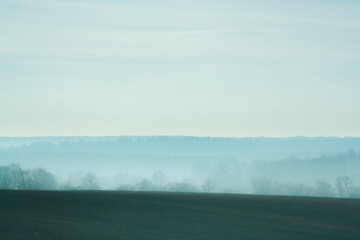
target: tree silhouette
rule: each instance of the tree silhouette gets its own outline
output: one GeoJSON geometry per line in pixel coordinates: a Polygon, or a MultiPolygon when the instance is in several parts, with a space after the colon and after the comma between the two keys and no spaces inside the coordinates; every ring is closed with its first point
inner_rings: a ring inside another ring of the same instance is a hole
{"type": "Polygon", "coordinates": [[[349,197],[350,193],[351,194],[353,187],[353,182],[351,178],[347,176],[340,176],[336,178],[335,184],[337,192],[339,197],[343,197],[344,198],[349,197]]]}
{"type": "Polygon", "coordinates": [[[91,172],[90,172],[86,174],[82,179],[81,185],[83,189],[88,190],[99,190],[100,188],[97,182],[97,179],[95,174],[91,172]]]}
{"type": "Polygon", "coordinates": [[[208,177],[209,178],[206,178],[204,183],[202,187],[205,192],[209,192],[213,191],[216,185],[216,180],[212,178],[208,177]]]}

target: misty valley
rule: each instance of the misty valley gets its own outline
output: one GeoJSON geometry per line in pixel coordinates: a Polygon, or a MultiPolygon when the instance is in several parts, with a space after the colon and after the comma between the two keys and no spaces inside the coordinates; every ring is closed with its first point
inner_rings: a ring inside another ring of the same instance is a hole
{"type": "Polygon", "coordinates": [[[271,195],[356,198],[360,198],[360,138],[308,138],[304,137],[282,138],[215,138],[193,137],[168,137],[155,136],[151,137],[68,137],[0,138],[0,189],[63,190],[110,190],[133,191],[231,193],[271,195]]]}
{"type": "Polygon", "coordinates": [[[360,15],[360,0],[302,1],[264,0],[165,1],[161,0],[136,1],[92,0],[0,0],[0,240],[107,240],[122,239],[149,240],[360,240],[360,234],[360,15]]]}
{"type": "Polygon", "coordinates": [[[0,137],[0,239],[28,239],[32,240],[47,239],[87,240],[108,239],[250,239],[275,240],[282,239],[307,240],[357,239],[360,234],[360,138],[299,137],[285,138],[224,138],[202,137],[166,137],[162,136],[132,137],[0,137]]]}

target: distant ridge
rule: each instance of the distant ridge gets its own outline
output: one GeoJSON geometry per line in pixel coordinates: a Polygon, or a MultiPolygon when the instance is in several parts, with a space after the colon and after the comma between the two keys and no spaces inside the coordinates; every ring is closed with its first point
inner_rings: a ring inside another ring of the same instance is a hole
{"type": "Polygon", "coordinates": [[[64,160],[74,159],[73,153],[76,152],[76,159],[89,158],[101,159],[116,158],[130,158],[125,156],[131,155],[131,158],[140,159],[184,158],[189,159],[198,159],[202,157],[241,160],[254,160],[258,159],[267,160],[279,160],[293,156],[300,158],[318,157],[322,155],[331,154],[338,154],[352,150],[360,153],[360,138],[352,137],[343,138],[335,137],[300,137],[278,138],[255,137],[251,138],[231,138],[209,137],[171,136],[110,136],[106,137],[0,137],[0,152],[3,159],[12,160],[22,160],[34,158],[38,159],[55,159],[64,160]]]}
{"type": "Polygon", "coordinates": [[[298,136],[288,137],[222,137],[188,136],[157,135],[147,136],[123,136],[118,136],[44,136],[22,137],[0,137],[0,147],[20,146],[24,144],[41,143],[50,143],[73,142],[85,141],[86,142],[114,142],[126,139],[134,141],[143,140],[183,140],[220,141],[249,142],[281,142],[288,141],[292,142],[305,141],[332,141],[353,142],[356,144],[360,145],[360,137],[338,137],[334,136],[328,137],[321,136],[315,137],[298,136]]]}

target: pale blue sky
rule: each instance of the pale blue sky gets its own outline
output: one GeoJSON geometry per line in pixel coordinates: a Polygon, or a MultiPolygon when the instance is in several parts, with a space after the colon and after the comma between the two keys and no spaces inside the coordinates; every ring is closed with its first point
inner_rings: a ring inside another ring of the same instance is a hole
{"type": "Polygon", "coordinates": [[[95,0],[89,1],[71,0],[0,0],[0,136],[83,135],[179,135],[243,137],[248,136],[360,136],[360,2],[343,0],[319,0],[297,1],[284,0],[160,1],[145,0],[133,1],[95,0]]]}

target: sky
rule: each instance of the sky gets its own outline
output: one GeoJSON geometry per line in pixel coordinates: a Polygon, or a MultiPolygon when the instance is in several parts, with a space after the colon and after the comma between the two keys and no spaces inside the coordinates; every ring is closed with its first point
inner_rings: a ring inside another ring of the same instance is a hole
{"type": "Polygon", "coordinates": [[[89,136],[122,135],[179,135],[229,137],[251,137],[262,136],[277,137],[302,136],[360,136],[360,2],[356,0],[308,0],[300,1],[278,0],[198,0],[194,1],[136,0],[128,1],[100,0],[0,0],[0,136],[89,136]]]}

